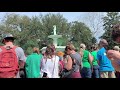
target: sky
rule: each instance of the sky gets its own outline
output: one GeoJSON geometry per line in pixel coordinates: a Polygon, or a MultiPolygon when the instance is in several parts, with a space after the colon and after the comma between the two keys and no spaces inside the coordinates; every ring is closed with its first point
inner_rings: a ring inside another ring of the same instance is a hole
{"type": "Polygon", "coordinates": [[[50,13],[54,13],[55,14],[59,13],[63,15],[67,20],[68,18],[68,22],[74,21],[77,20],[78,17],[84,15],[84,13],[82,12],[0,12],[0,19],[7,13],[14,13],[22,15],[26,15],[30,17],[37,15],[38,17],[39,14],[43,14],[44,15],[50,13]]]}
{"type": "MultiPolygon", "coordinates": [[[[50,13],[56,14],[59,13],[63,15],[63,17],[67,19],[69,21],[67,22],[78,21],[76,20],[81,21],[85,21],[81,19],[83,19],[83,18],[86,14],[87,13],[89,12],[0,12],[0,20],[3,18],[6,13],[9,13],[7,14],[12,13],[13,13],[21,15],[26,15],[30,17],[35,16],[37,16],[41,14],[44,15],[50,13]]],[[[104,32],[105,31],[101,30],[101,34],[100,32],[96,37],[99,42],[99,36],[101,36],[104,32]]]]}

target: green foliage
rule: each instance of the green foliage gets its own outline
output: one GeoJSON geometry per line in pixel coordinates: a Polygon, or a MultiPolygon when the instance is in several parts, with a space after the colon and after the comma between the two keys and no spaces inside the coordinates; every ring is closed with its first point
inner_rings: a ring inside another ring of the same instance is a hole
{"type": "MultiPolygon", "coordinates": [[[[107,16],[106,16],[103,18],[104,25],[103,26],[104,26],[105,33],[100,37],[106,39],[108,42],[109,43],[109,46],[108,47],[109,49],[112,49],[116,45],[118,45],[112,40],[111,35],[112,34],[112,27],[114,24],[116,24],[120,22],[120,16],[118,12],[107,12],[107,16]]],[[[118,44],[119,45],[119,44],[118,44]]]]}
{"type": "Polygon", "coordinates": [[[92,39],[92,44],[94,44],[98,41],[97,40],[94,36],[92,39]]]}
{"type": "Polygon", "coordinates": [[[50,13],[43,16],[41,13],[39,16],[34,16],[30,18],[31,17],[26,16],[22,16],[15,14],[9,14],[5,15],[5,16],[0,24],[0,36],[4,33],[11,33],[16,37],[15,44],[23,48],[26,54],[28,54],[32,53],[32,48],[35,47],[39,47],[41,49],[42,47],[47,45],[53,41],[52,39],[48,38],[48,34],[49,35],[53,34],[53,25],[56,25],[57,29],[57,34],[62,35],[62,38],[58,39],[58,45],[60,45],[65,46],[70,40],[75,45],[78,50],[79,48],[80,43],[84,43],[88,45],[90,45],[92,42],[92,35],[91,31],[84,23],[80,22],[77,21],[68,23],[67,19],[62,16],[64,15],[58,14],[52,14],[50,13]]]}
{"type": "MultiPolygon", "coordinates": [[[[42,21],[43,28],[45,35],[43,35],[44,37],[43,41],[44,40],[45,42],[47,38],[49,41],[48,36],[49,35],[51,35],[52,34],[53,36],[53,25],[56,25],[57,29],[57,34],[62,35],[63,35],[63,38],[67,38],[65,36],[68,26],[67,25],[67,20],[61,15],[59,13],[55,15],[56,14],[49,14],[51,13],[47,14],[41,19],[42,21]]],[[[64,45],[64,41],[62,44],[60,40],[60,43],[58,40],[58,44],[61,43],[59,44],[64,45]]],[[[52,42],[47,41],[47,42],[52,43],[52,42]]]]}
{"type": "Polygon", "coordinates": [[[71,32],[70,30],[71,34],[71,41],[76,45],[74,46],[79,47],[80,44],[83,43],[84,43],[89,46],[90,45],[92,44],[92,34],[90,29],[83,23],[76,21],[74,22],[72,22],[71,25],[71,32]]]}

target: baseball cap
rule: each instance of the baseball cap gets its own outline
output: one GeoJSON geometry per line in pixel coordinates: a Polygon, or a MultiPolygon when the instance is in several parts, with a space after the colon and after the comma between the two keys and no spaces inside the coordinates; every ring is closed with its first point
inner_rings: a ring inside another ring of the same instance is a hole
{"type": "Polygon", "coordinates": [[[12,34],[8,33],[7,34],[3,34],[2,37],[2,42],[3,44],[3,39],[10,38],[14,40],[15,38],[12,34]]]}

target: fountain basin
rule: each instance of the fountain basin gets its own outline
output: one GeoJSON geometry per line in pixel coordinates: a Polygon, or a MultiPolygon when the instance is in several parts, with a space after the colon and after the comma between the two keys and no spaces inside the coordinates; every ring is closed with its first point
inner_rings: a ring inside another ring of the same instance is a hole
{"type": "MultiPolygon", "coordinates": [[[[64,52],[66,46],[57,46],[56,49],[56,51],[63,51],[64,52]]],[[[44,47],[41,49],[42,51],[46,50],[46,47],[44,47]]]]}
{"type": "Polygon", "coordinates": [[[61,38],[63,36],[61,35],[50,35],[47,37],[52,38],[54,39],[55,38],[61,38]]]}
{"type": "MultiPolygon", "coordinates": [[[[54,27],[54,34],[53,35],[49,35],[48,38],[52,38],[53,40],[53,44],[55,47],[57,52],[58,51],[64,51],[65,50],[65,46],[57,46],[57,44],[58,40],[57,42],[58,38],[61,38],[63,36],[61,35],[57,35],[56,30],[56,25],[52,26],[54,27]]],[[[42,50],[46,50],[46,47],[43,47],[41,50],[44,51],[42,50]]]]}

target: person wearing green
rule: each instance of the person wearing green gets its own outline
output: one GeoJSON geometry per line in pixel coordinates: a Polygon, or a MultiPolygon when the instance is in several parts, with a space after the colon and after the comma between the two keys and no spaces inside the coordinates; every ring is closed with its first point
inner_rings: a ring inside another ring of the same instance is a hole
{"type": "Polygon", "coordinates": [[[25,67],[26,74],[26,78],[40,78],[41,77],[40,72],[40,63],[43,56],[41,55],[43,54],[39,54],[39,49],[35,47],[33,49],[33,53],[27,57],[25,67]]]}
{"type": "Polygon", "coordinates": [[[91,78],[92,76],[92,69],[91,71],[92,65],[93,57],[90,53],[89,51],[85,50],[86,48],[85,44],[81,44],[80,47],[80,54],[82,58],[82,63],[83,67],[81,71],[81,74],[82,78],[91,78]]]}
{"type": "Polygon", "coordinates": [[[99,67],[97,58],[97,54],[98,46],[97,45],[93,45],[92,47],[92,51],[91,54],[94,58],[92,63],[93,65],[93,77],[95,78],[99,78],[99,67]]]}

